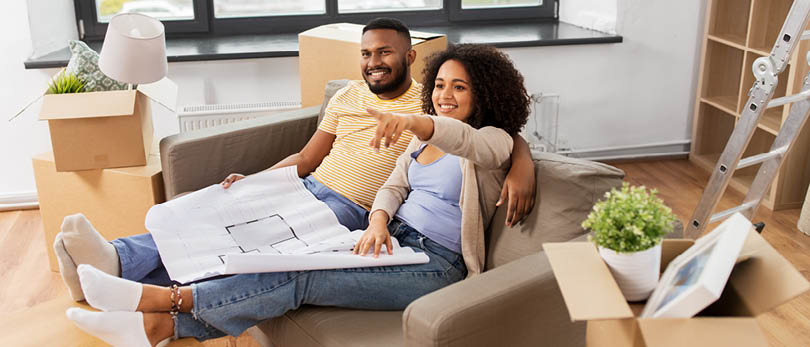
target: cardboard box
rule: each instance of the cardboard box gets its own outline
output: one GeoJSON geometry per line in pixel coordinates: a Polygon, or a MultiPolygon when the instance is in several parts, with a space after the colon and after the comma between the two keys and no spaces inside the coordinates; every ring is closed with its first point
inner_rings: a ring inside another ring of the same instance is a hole
{"type": "Polygon", "coordinates": [[[40,114],[40,120],[48,120],[56,168],[59,172],[121,167],[142,166],[146,165],[148,154],[153,141],[153,128],[151,106],[151,98],[161,99],[168,109],[173,110],[176,102],[177,86],[167,78],[154,83],[138,86],[138,90],[128,90],[63,94],[47,94],[43,96],[43,102],[40,114]]]}
{"type": "MultiPolygon", "coordinates": [[[[572,321],[587,321],[587,346],[688,346],[692,347],[713,346],[767,346],[768,343],[755,318],[809,290],[810,283],[784,258],[757,233],[752,228],[740,254],[750,254],[751,258],[736,265],[719,300],[695,317],[688,319],[648,319],[636,318],[642,310],[644,303],[627,303],[594,245],[588,242],[546,243],[544,247],[561,291],[572,321]]],[[[661,270],[665,269],[669,262],[693,244],[692,240],[663,240],[661,270]]]]}
{"type": "Polygon", "coordinates": [[[146,213],[154,205],[165,201],[165,197],[159,157],[149,156],[147,166],[71,172],[57,172],[52,152],[34,156],[33,165],[45,235],[45,243],[52,271],[59,271],[52,247],[56,234],[61,231],[61,225],[65,216],[77,213],[83,213],[107,240],[148,232],[144,226],[146,213]]]}
{"type": "MultiPolygon", "coordinates": [[[[324,97],[324,89],[328,81],[341,79],[362,80],[362,75],[360,69],[360,44],[363,25],[344,23],[322,25],[298,34],[299,48],[299,68],[300,72],[302,107],[321,105],[324,97]]],[[[411,66],[411,74],[413,78],[421,83],[422,73],[425,65],[424,58],[437,51],[444,50],[448,44],[445,35],[411,31],[413,49],[418,53],[416,59],[411,66]]]]}

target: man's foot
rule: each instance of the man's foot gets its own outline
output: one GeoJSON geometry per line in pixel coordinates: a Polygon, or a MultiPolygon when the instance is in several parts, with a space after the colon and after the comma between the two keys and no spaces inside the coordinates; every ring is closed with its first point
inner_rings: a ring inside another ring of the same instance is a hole
{"type": "Polygon", "coordinates": [[[106,273],[116,276],[120,276],[120,261],[115,247],[106,240],[93,227],[90,222],[84,215],[79,213],[65,217],[61,226],[64,248],[74,264],[89,264],[106,273]]]}
{"type": "MultiPolygon", "coordinates": [[[[73,307],[66,310],[66,314],[68,318],[76,324],[79,328],[92,335],[97,337],[114,346],[135,347],[151,347],[153,344],[148,337],[144,322],[144,314],[141,312],[95,312],[73,307]]],[[[155,342],[158,347],[164,345],[169,342],[169,338],[163,339],[154,335],[153,340],[161,341],[159,343],[155,342]]]]}
{"type": "Polygon", "coordinates": [[[78,275],[76,269],[76,265],[73,260],[67,252],[63,240],[62,234],[60,231],[56,236],[53,246],[56,257],[58,261],[59,270],[64,283],[65,283],[72,298],[76,301],[80,301],[84,300],[84,296],[81,287],[78,275]]]}
{"type": "Polygon", "coordinates": [[[139,304],[141,297],[143,288],[142,284],[110,275],[99,270],[88,264],[80,264],[77,268],[77,273],[80,280],[82,290],[87,301],[90,306],[103,311],[135,311],[139,304]]]}

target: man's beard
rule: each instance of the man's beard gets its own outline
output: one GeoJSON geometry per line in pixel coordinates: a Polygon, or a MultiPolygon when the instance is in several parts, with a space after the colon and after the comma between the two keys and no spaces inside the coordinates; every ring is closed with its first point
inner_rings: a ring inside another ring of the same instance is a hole
{"type": "Polygon", "coordinates": [[[363,73],[363,77],[369,88],[372,93],[378,95],[394,91],[401,87],[406,80],[407,76],[408,66],[404,58],[401,64],[399,73],[395,77],[390,83],[377,85],[373,85],[369,82],[368,77],[365,71],[363,73]]]}

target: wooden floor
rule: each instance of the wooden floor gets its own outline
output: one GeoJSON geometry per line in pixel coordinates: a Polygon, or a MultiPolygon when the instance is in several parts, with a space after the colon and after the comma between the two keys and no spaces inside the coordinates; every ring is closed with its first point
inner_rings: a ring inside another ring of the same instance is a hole
{"type": "MultiPolygon", "coordinates": [[[[58,273],[48,271],[48,260],[46,255],[40,215],[38,210],[0,212],[0,316],[25,309],[66,294],[66,290],[58,273]]],[[[685,160],[668,160],[664,161],[613,164],[626,172],[629,183],[659,189],[659,195],[685,224],[699,199],[708,176],[705,172],[685,160]]],[[[799,210],[771,212],[763,207],[754,219],[755,222],[764,221],[766,226],[763,236],[810,280],[810,238],[797,230],[796,225],[799,215],[799,210]]],[[[772,346],[810,346],[810,292],[760,317],[759,321],[766,333],[772,346]]],[[[205,346],[257,346],[256,342],[244,334],[237,339],[227,338],[206,342],[205,346]]],[[[722,200],[719,208],[724,209],[739,203],[744,196],[730,190],[722,200]]]]}

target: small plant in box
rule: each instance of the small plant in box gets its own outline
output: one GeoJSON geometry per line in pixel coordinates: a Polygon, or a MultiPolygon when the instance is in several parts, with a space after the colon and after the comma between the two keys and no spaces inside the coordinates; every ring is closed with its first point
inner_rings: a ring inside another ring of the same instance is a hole
{"type": "Polygon", "coordinates": [[[671,231],[675,217],[669,207],[665,206],[662,200],[656,197],[657,190],[648,191],[644,186],[632,187],[626,181],[620,189],[614,189],[605,194],[605,198],[595,204],[592,211],[581,226],[594,232],[588,238],[598,246],[600,254],[610,268],[614,278],[628,301],[644,300],[648,297],[657,284],[659,273],[661,253],[661,242],[664,236],[671,231]]]}
{"type": "Polygon", "coordinates": [[[64,70],[50,81],[47,93],[50,94],[79,93],[84,91],[85,82],[73,74],[68,74],[64,70]]]}

